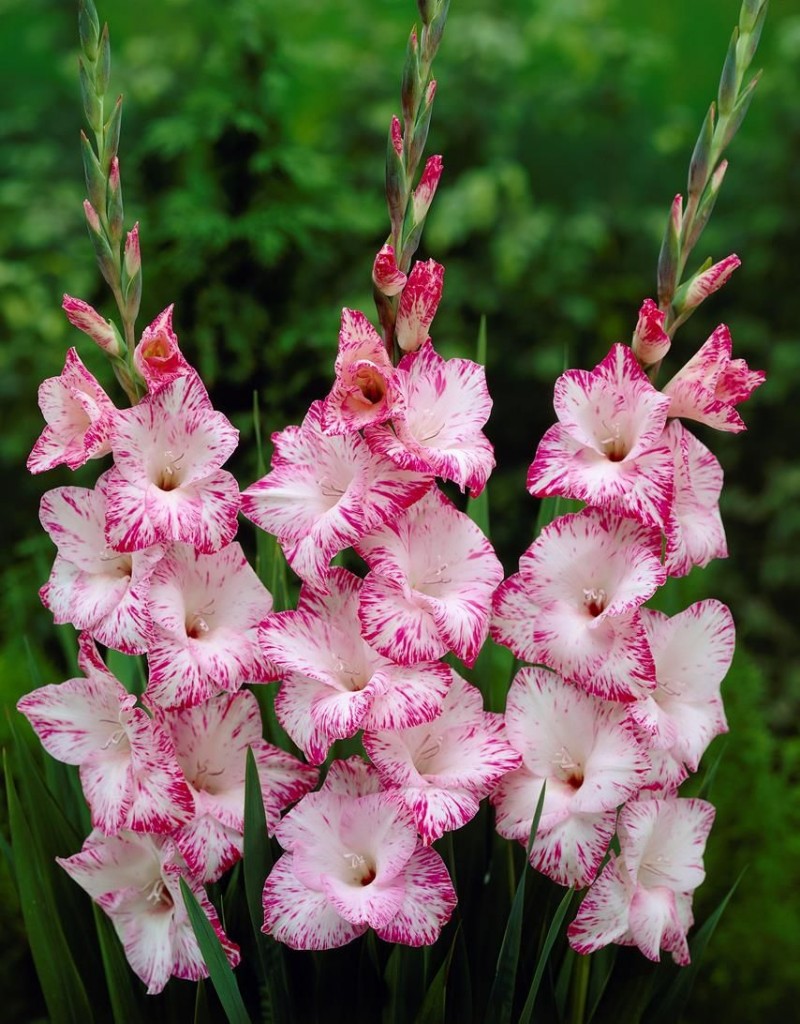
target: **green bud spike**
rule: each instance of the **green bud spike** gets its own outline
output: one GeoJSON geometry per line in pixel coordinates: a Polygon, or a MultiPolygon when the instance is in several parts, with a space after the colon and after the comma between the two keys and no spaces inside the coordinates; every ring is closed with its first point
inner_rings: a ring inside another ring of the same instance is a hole
{"type": "Polygon", "coordinates": [[[142,274],[140,269],[128,282],[125,288],[124,299],[127,317],[130,322],[134,322],[138,314],[140,305],[142,290],[142,274]]]}
{"type": "Polygon", "coordinates": [[[104,96],[107,91],[110,76],[111,56],[108,26],[106,23],[103,28],[99,43],[95,83],[95,88],[98,96],[104,96]]]}
{"type": "Polygon", "coordinates": [[[699,196],[705,186],[709,176],[712,145],[713,141],[715,116],[715,105],[712,101],[703,123],[690,162],[688,177],[688,196],[699,196]]]}
{"type": "Polygon", "coordinates": [[[437,0],[417,0],[421,19],[424,25],[429,25],[434,17],[437,5],[437,0]]]}
{"type": "Polygon", "coordinates": [[[81,0],[79,7],[78,21],[80,42],[83,51],[90,60],[96,60],[99,40],[99,20],[93,3],[89,0],[81,0]]]}
{"type": "Polygon", "coordinates": [[[732,110],[735,104],[737,96],[739,79],[738,74],[737,45],[739,38],[739,28],[734,28],[724,64],[718,90],[718,103],[720,115],[727,116],[732,110]]]}
{"type": "Polygon", "coordinates": [[[94,82],[87,70],[83,59],[79,57],[79,72],[81,93],[84,111],[87,122],[94,132],[99,133],[102,127],[102,104],[95,91],[94,82]]]}
{"type": "Polygon", "coordinates": [[[113,290],[116,286],[119,271],[118,266],[118,260],[114,255],[104,234],[95,231],[90,229],[89,233],[94,247],[98,265],[103,277],[113,290]]]}
{"type": "Polygon", "coordinates": [[[690,231],[684,242],[684,250],[689,253],[699,239],[709,220],[718,197],[727,167],[729,162],[723,160],[714,172],[702,196],[690,231]]]}
{"type": "Polygon", "coordinates": [[[401,90],[401,99],[403,115],[406,124],[411,124],[414,119],[420,99],[422,84],[420,80],[419,49],[417,40],[416,27],[414,27],[410,35],[408,44],[403,72],[401,90]]]}
{"type": "Polygon", "coordinates": [[[406,194],[406,176],[402,158],[396,151],[390,129],[387,147],[386,164],[386,191],[388,208],[393,229],[393,235],[398,239],[403,217],[406,194]]]}
{"type": "Polygon", "coordinates": [[[750,65],[759,43],[767,12],[768,5],[766,1],[759,11],[752,28],[748,33],[742,34],[737,51],[737,55],[740,72],[740,81],[750,65]]]}
{"type": "Polygon", "coordinates": [[[122,96],[119,96],[111,113],[104,127],[104,138],[102,158],[102,166],[106,174],[108,174],[113,158],[117,156],[120,136],[122,107],[122,96]]]}
{"type": "Polygon", "coordinates": [[[741,93],[726,125],[721,146],[721,151],[727,147],[740,127],[748,111],[755,89],[762,74],[762,70],[759,70],[741,93]]]}
{"type": "Polygon", "coordinates": [[[742,35],[752,32],[760,15],[766,10],[767,0],[743,0],[739,17],[739,28],[742,35]]]}
{"type": "Polygon", "coordinates": [[[414,127],[409,153],[409,173],[412,177],[416,171],[427,142],[433,106],[432,102],[426,104],[420,111],[417,122],[414,127]]]}
{"type": "Polygon", "coordinates": [[[450,0],[443,0],[436,15],[431,22],[426,33],[426,46],[423,55],[423,59],[428,63],[432,62],[440,44],[444,30],[450,4],[450,0]]]}
{"type": "Polygon", "coordinates": [[[113,188],[110,180],[107,198],[107,219],[109,236],[114,247],[118,246],[122,238],[123,230],[124,214],[121,188],[118,177],[114,180],[117,186],[113,188]]]}
{"type": "Polygon", "coordinates": [[[679,230],[671,209],[668,219],[659,256],[657,272],[657,291],[659,304],[662,309],[666,309],[672,299],[676,287],[681,248],[679,230]]]}
{"type": "Polygon", "coordinates": [[[97,159],[91,144],[85,133],[81,130],[81,150],[87,193],[91,204],[95,211],[104,211],[106,204],[106,176],[97,159]]]}

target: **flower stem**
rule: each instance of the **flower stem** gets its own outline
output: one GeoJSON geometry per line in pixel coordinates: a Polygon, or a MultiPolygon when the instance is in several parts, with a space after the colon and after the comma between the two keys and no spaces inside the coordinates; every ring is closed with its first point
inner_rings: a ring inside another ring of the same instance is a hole
{"type": "Polygon", "coordinates": [[[570,989],[568,1009],[567,1024],[584,1024],[591,966],[591,955],[583,955],[579,954],[573,967],[570,982],[570,989]]]}

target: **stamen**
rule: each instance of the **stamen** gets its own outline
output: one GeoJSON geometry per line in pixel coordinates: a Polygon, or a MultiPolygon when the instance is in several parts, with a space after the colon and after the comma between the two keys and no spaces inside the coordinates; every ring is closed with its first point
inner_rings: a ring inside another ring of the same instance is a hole
{"type": "Polygon", "coordinates": [[[595,617],[601,614],[605,608],[607,600],[607,592],[602,588],[583,588],[583,594],[584,602],[591,615],[595,617]]]}

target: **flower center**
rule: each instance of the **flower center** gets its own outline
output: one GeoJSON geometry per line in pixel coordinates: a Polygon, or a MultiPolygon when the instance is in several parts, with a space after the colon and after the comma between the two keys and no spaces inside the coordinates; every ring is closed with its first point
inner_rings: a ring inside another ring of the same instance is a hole
{"type": "Polygon", "coordinates": [[[371,860],[360,854],[352,852],[345,852],[342,856],[348,861],[351,872],[351,879],[353,883],[363,886],[368,885],[376,879],[376,868],[374,864],[371,860]]]}
{"type": "Polygon", "coordinates": [[[443,736],[427,734],[414,760],[414,763],[418,773],[422,775],[429,771],[432,767],[432,763],[440,751],[443,745],[443,736]]]}
{"type": "Polygon", "coordinates": [[[614,424],[609,428],[603,423],[604,428],[608,431],[608,436],[600,441],[604,453],[609,461],[616,462],[622,461],[628,453],[627,445],[621,434],[621,429],[619,424],[614,424]]]}
{"type": "Polygon", "coordinates": [[[173,900],[162,878],[158,877],[149,887],[145,887],[147,902],[151,904],[153,909],[163,911],[171,909],[174,905],[173,900]]]}
{"type": "Polygon", "coordinates": [[[156,474],[155,485],[163,491],[170,491],[180,486],[181,464],[184,457],[183,453],[176,456],[172,450],[165,450],[162,454],[162,464],[160,469],[156,474]]]}
{"type": "Polygon", "coordinates": [[[583,595],[584,604],[587,610],[592,617],[597,617],[604,611],[607,603],[607,592],[602,588],[583,588],[583,595]]]}
{"type": "Polygon", "coordinates": [[[383,399],[386,393],[386,385],[382,375],[370,366],[360,366],[354,376],[354,382],[368,404],[376,404],[383,399]]]}
{"type": "Polygon", "coordinates": [[[208,793],[213,795],[221,791],[215,780],[224,775],[224,769],[220,769],[212,770],[209,766],[207,761],[198,761],[190,778],[190,782],[194,789],[208,793]]]}
{"type": "Polygon", "coordinates": [[[583,768],[579,763],[575,761],[570,753],[563,745],[559,752],[552,760],[556,770],[556,777],[571,788],[576,791],[580,788],[584,780],[583,768]]]}

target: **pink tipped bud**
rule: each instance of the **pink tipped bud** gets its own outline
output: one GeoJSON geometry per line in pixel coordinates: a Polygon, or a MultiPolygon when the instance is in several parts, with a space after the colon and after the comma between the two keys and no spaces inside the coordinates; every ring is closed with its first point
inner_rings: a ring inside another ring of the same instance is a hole
{"type": "Polygon", "coordinates": [[[433,199],[443,171],[443,164],[441,155],[433,155],[427,161],[419,182],[412,195],[413,211],[415,224],[421,223],[427,214],[433,199]]]}
{"type": "Polygon", "coordinates": [[[397,267],[394,248],[388,244],[383,246],[375,258],[372,274],[372,278],[376,288],[384,295],[390,297],[398,294],[403,290],[408,277],[397,267]]]}
{"type": "Polygon", "coordinates": [[[123,354],[118,336],[112,323],[106,320],[90,305],[84,301],[65,294],[63,298],[62,306],[71,324],[86,334],[104,351],[111,357],[119,357],[123,354]]]}
{"type": "Polygon", "coordinates": [[[393,115],[391,123],[391,136],[392,144],[399,158],[403,156],[403,140],[401,123],[397,116],[393,115]]]}
{"type": "Polygon", "coordinates": [[[141,271],[141,258],[139,240],[138,221],[127,235],[124,250],[124,265],[127,276],[129,280],[135,277],[141,271]]]}
{"type": "Polygon", "coordinates": [[[431,259],[425,262],[416,262],[409,276],[399,302],[396,323],[396,335],[399,346],[405,353],[419,349],[427,340],[430,326],[437,310],[442,294],[444,267],[431,259]]]}
{"type": "Polygon", "coordinates": [[[657,362],[664,358],[670,347],[671,341],[668,335],[664,330],[665,312],[661,311],[653,300],[648,298],[643,303],[639,312],[639,318],[633,335],[632,346],[633,352],[641,364],[646,366],[657,362]]]}
{"type": "Polygon", "coordinates": [[[683,198],[681,194],[677,194],[674,199],[671,208],[671,217],[674,230],[676,234],[680,233],[682,227],[683,213],[683,198]]]}
{"type": "Polygon", "coordinates": [[[120,186],[120,176],[119,161],[116,155],[111,162],[108,179],[108,187],[111,192],[115,192],[119,190],[120,186]]]}
{"type": "Polygon", "coordinates": [[[432,79],[429,83],[426,89],[425,102],[426,107],[430,107],[433,102],[436,93],[437,83],[435,79],[432,79]]]}
{"type": "Polygon", "coordinates": [[[411,50],[416,53],[418,49],[418,41],[417,34],[416,25],[412,27],[410,35],[409,45],[411,50]]]}
{"type": "Polygon", "coordinates": [[[713,265],[690,281],[684,297],[683,309],[692,309],[698,306],[711,294],[723,286],[741,263],[737,255],[731,254],[723,260],[713,265]]]}
{"type": "Polygon", "coordinates": [[[101,235],[102,231],[99,216],[89,200],[84,200],[83,206],[88,226],[91,232],[97,235],[101,235]]]}
{"type": "Polygon", "coordinates": [[[173,305],[169,305],[143,332],[141,338],[134,351],[133,361],[136,368],[145,381],[151,392],[175,377],[190,374],[193,370],[181,353],[177,337],[172,326],[173,305]]]}

